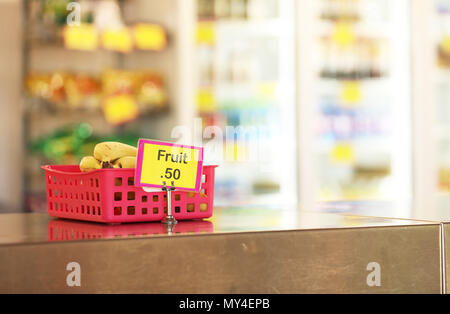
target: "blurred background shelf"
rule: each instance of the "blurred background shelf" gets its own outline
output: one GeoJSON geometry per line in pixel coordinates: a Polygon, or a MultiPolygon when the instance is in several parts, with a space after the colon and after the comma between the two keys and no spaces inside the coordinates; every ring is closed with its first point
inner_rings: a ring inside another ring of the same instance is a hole
{"type": "Polygon", "coordinates": [[[45,196],[43,192],[43,175],[39,165],[51,163],[78,164],[83,154],[91,152],[94,144],[105,139],[118,140],[135,145],[139,137],[169,139],[171,127],[182,123],[180,106],[190,106],[176,94],[182,89],[176,78],[180,71],[174,69],[185,47],[178,47],[179,32],[172,36],[171,32],[184,26],[176,24],[181,17],[181,12],[171,12],[166,9],[176,7],[179,1],[173,0],[158,4],[138,0],[128,1],[77,1],[81,8],[81,28],[68,26],[66,22],[70,11],[66,9],[69,1],[62,0],[26,1],[21,2],[24,20],[23,53],[24,104],[23,109],[25,154],[23,202],[27,211],[46,211],[45,196]],[[162,44],[161,49],[144,50],[139,44],[162,44]],[[132,40],[131,46],[124,44],[124,40],[132,40]],[[88,47],[87,52],[76,47],[88,47]],[[81,132],[85,135],[74,135],[81,132]]]}

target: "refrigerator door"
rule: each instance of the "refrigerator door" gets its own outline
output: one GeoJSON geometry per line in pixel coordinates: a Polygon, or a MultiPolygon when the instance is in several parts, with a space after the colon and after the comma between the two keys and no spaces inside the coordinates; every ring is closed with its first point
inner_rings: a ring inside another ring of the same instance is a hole
{"type": "Polygon", "coordinates": [[[304,204],[313,204],[318,201],[343,201],[370,200],[407,201],[411,196],[411,113],[410,94],[409,1],[365,0],[321,0],[313,4],[299,0],[298,16],[299,40],[298,59],[300,64],[298,68],[300,80],[298,84],[299,102],[300,145],[309,149],[302,154],[310,154],[315,157],[300,155],[300,197],[304,204]],[[310,25],[302,25],[302,21],[307,21],[310,25]],[[309,54],[303,52],[310,47],[309,54]],[[310,11],[307,17],[305,11],[310,11]]]}
{"type": "Polygon", "coordinates": [[[206,162],[221,164],[217,170],[215,203],[220,205],[233,204],[260,204],[269,205],[292,204],[296,202],[296,175],[295,99],[294,88],[295,76],[294,13],[295,0],[199,0],[197,4],[198,8],[197,41],[197,114],[201,118],[206,162]]]}
{"type": "Polygon", "coordinates": [[[434,93],[435,109],[435,118],[434,122],[436,170],[436,178],[434,184],[437,185],[437,200],[436,204],[438,209],[443,210],[450,205],[450,1],[436,0],[434,2],[434,19],[433,32],[434,48],[436,59],[436,65],[434,93]]]}

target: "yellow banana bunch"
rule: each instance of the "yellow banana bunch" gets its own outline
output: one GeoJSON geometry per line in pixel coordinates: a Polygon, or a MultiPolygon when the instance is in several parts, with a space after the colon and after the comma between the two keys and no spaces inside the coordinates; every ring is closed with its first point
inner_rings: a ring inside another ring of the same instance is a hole
{"type": "Polygon", "coordinates": [[[80,163],[80,170],[83,172],[92,171],[97,169],[101,169],[101,166],[100,161],[91,156],[87,156],[83,158],[80,163]]]}
{"type": "Polygon", "coordinates": [[[127,156],[120,158],[116,161],[113,163],[113,167],[116,168],[136,168],[137,158],[137,157],[130,156],[127,156]]]}
{"type": "Polygon", "coordinates": [[[125,144],[117,142],[104,142],[96,145],[94,149],[94,156],[87,156],[82,159],[80,163],[80,170],[84,172],[105,168],[136,168],[137,156],[137,150],[135,147],[125,144]]]}
{"type": "Polygon", "coordinates": [[[137,150],[135,147],[125,144],[117,142],[103,142],[105,143],[100,143],[95,146],[94,151],[94,157],[102,163],[102,168],[113,168],[113,162],[121,158],[126,156],[135,157],[137,156],[137,150]]]}

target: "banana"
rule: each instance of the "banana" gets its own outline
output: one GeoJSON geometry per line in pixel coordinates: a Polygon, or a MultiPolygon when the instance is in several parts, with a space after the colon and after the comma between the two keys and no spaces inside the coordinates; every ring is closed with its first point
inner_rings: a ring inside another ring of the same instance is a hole
{"type": "Polygon", "coordinates": [[[80,169],[82,172],[86,172],[91,171],[98,169],[102,169],[101,164],[98,160],[91,156],[87,156],[83,158],[80,163],[80,169]]]}
{"type": "MultiPolygon", "coordinates": [[[[187,192],[188,199],[189,198],[194,198],[196,194],[197,193],[191,192],[187,192]]],[[[200,197],[204,198],[208,197],[207,196],[205,193],[201,192],[200,193],[200,197]]]]}
{"type": "Polygon", "coordinates": [[[204,212],[205,211],[207,210],[207,204],[205,203],[201,203],[200,206],[200,211],[204,212]]]}
{"type": "Polygon", "coordinates": [[[125,144],[117,142],[104,142],[96,145],[94,149],[94,157],[101,162],[102,168],[113,168],[112,163],[121,158],[126,156],[137,157],[137,150],[135,147],[125,144]]]}
{"type": "Polygon", "coordinates": [[[113,163],[113,167],[116,168],[136,168],[137,158],[138,157],[126,156],[121,158],[120,158],[113,163]]]}

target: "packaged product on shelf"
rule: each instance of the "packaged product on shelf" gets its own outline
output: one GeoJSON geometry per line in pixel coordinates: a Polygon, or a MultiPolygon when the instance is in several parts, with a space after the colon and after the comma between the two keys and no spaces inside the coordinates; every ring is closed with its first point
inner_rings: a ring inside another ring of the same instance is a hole
{"type": "Polygon", "coordinates": [[[439,170],[439,186],[442,191],[450,191],[450,167],[441,167],[439,170]]]}
{"type": "Polygon", "coordinates": [[[277,0],[248,0],[248,19],[273,19],[278,17],[278,5],[277,0]]]}
{"type": "Polygon", "coordinates": [[[322,57],[320,58],[324,61],[322,61],[322,68],[320,74],[321,78],[329,78],[333,77],[334,68],[335,66],[335,62],[333,58],[336,54],[334,53],[332,49],[333,47],[330,42],[329,39],[324,36],[325,37],[322,37],[320,41],[322,57]]]}
{"type": "Polygon", "coordinates": [[[65,82],[67,79],[67,74],[60,72],[56,72],[51,75],[50,82],[50,95],[49,99],[52,103],[60,105],[62,105],[66,99],[66,95],[65,82]]]}
{"type": "Polygon", "coordinates": [[[197,13],[199,18],[208,20],[210,19],[214,19],[215,15],[214,8],[214,1],[210,0],[198,0],[197,5],[197,13]]]}
{"type": "Polygon", "coordinates": [[[372,67],[373,67],[372,60],[372,55],[370,46],[367,42],[370,40],[366,38],[360,38],[359,41],[359,49],[356,50],[358,54],[358,66],[360,74],[360,77],[365,78],[370,77],[372,72],[373,72],[372,67]]]}
{"type": "MultiPolygon", "coordinates": [[[[25,1],[30,20],[33,26],[29,28],[29,33],[27,33],[27,38],[41,43],[60,44],[63,36],[63,30],[67,25],[68,17],[70,21],[70,14],[75,9],[70,4],[75,2],[68,0],[44,0],[40,1],[25,1]]],[[[81,0],[77,1],[83,8],[80,12],[80,22],[83,24],[87,23],[91,24],[93,20],[92,7],[92,1],[81,0]]]]}
{"type": "Polygon", "coordinates": [[[159,75],[155,73],[145,72],[141,74],[141,76],[137,93],[137,100],[143,111],[157,108],[161,108],[167,105],[168,97],[166,92],[164,86],[163,78],[159,75]]]}
{"type": "Polygon", "coordinates": [[[436,9],[438,18],[438,22],[439,32],[440,37],[437,45],[438,65],[443,68],[450,68],[450,25],[449,21],[450,13],[450,6],[448,1],[437,1],[436,9]]]}
{"type": "Polygon", "coordinates": [[[245,19],[247,19],[247,0],[231,0],[230,9],[231,7],[231,18],[234,19],[240,20],[245,19]]]}
{"type": "Polygon", "coordinates": [[[387,43],[384,39],[372,39],[370,42],[371,62],[372,66],[371,67],[372,71],[371,72],[371,77],[376,78],[382,77],[387,75],[388,62],[388,58],[387,43]]]}
{"type": "Polygon", "coordinates": [[[124,24],[119,4],[117,0],[110,1],[100,1],[96,2],[94,9],[94,22],[97,29],[101,32],[108,29],[111,30],[116,30],[123,29],[124,24]]]}
{"type": "Polygon", "coordinates": [[[97,29],[91,24],[86,24],[84,23],[78,26],[65,26],[62,32],[62,35],[65,48],[71,50],[90,51],[94,51],[98,48],[99,44],[98,35],[97,29]]]}
{"type": "Polygon", "coordinates": [[[129,95],[136,98],[136,101],[143,111],[150,109],[161,108],[167,104],[168,97],[164,87],[164,82],[162,76],[156,72],[144,71],[138,72],[118,70],[106,70],[102,77],[103,87],[103,95],[106,97],[116,95],[129,95]]]}
{"type": "Polygon", "coordinates": [[[214,4],[214,12],[215,18],[220,19],[227,19],[230,17],[231,13],[231,0],[216,0],[212,1],[214,4]]]}
{"type": "Polygon", "coordinates": [[[86,108],[93,109],[98,108],[100,100],[100,94],[101,90],[99,82],[94,78],[87,75],[82,75],[80,74],[67,77],[66,83],[67,103],[70,108],[86,108]]]}
{"type": "Polygon", "coordinates": [[[92,126],[86,123],[82,123],[77,125],[72,125],[62,128],[56,130],[50,134],[44,135],[33,141],[30,146],[30,150],[32,154],[40,154],[48,160],[53,162],[73,164],[78,162],[79,158],[85,154],[85,149],[90,146],[86,146],[88,140],[92,134],[92,126]]]}
{"type": "Polygon", "coordinates": [[[324,36],[321,40],[322,56],[323,64],[321,72],[321,77],[326,78],[349,79],[356,79],[379,78],[387,75],[388,61],[388,46],[386,40],[377,38],[357,37],[353,40],[351,44],[341,45],[337,43],[332,37],[324,36]]]}
{"type": "Polygon", "coordinates": [[[438,65],[443,68],[450,68],[450,33],[448,34],[444,34],[440,40],[437,50],[438,50],[438,65]]]}
{"type": "Polygon", "coordinates": [[[321,18],[325,20],[336,21],[349,21],[354,22],[360,20],[360,6],[359,8],[360,0],[322,0],[321,18]]]}
{"type": "Polygon", "coordinates": [[[109,69],[103,72],[100,80],[90,75],[55,72],[51,74],[30,74],[25,81],[26,89],[31,97],[42,99],[55,109],[97,109],[102,107],[106,114],[108,122],[117,121],[130,121],[137,117],[139,111],[145,112],[149,110],[160,109],[166,106],[168,99],[161,74],[148,71],[138,72],[109,69]]]}
{"type": "Polygon", "coordinates": [[[105,118],[108,123],[115,126],[122,125],[131,122],[135,120],[139,117],[140,113],[139,107],[134,96],[129,94],[117,94],[115,95],[105,96],[102,101],[102,107],[105,118]]]}
{"type": "Polygon", "coordinates": [[[125,27],[119,28],[112,28],[104,29],[100,34],[100,39],[101,45],[104,49],[124,53],[128,53],[133,50],[134,44],[132,33],[129,28],[125,27]]]}
{"type": "Polygon", "coordinates": [[[160,51],[166,48],[167,44],[167,38],[166,33],[162,26],[156,24],[144,23],[136,23],[132,28],[133,35],[134,39],[134,43],[137,49],[146,50],[156,51],[160,51]]]}
{"type": "Polygon", "coordinates": [[[122,94],[128,94],[133,95],[137,92],[138,84],[137,76],[131,71],[109,69],[102,72],[102,95],[107,96],[122,94]]]}
{"type": "Polygon", "coordinates": [[[215,80],[216,73],[214,64],[213,53],[211,48],[203,45],[198,47],[197,52],[199,57],[198,61],[199,73],[199,86],[212,86],[215,80]]]}
{"type": "Polygon", "coordinates": [[[57,72],[50,74],[35,74],[29,75],[26,79],[26,86],[30,96],[47,101],[49,105],[55,106],[56,109],[67,109],[90,108],[94,108],[98,107],[100,92],[100,87],[98,81],[94,78],[90,76],[81,74],[75,75],[67,73],[57,72]]]}
{"type": "Polygon", "coordinates": [[[40,98],[58,106],[62,106],[65,102],[66,98],[65,82],[67,79],[67,75],[60,72],[56,72],[52,74],[33,74],[29,75],[26,79],[26,86],[28,91],[32,97],[40,98]]]}
{"type": "Polygon", "coordinates": [[[30,96],[43,99],[49,99],[50,97],[50,75],[48,74],[31,74],[26,77],[25,84],[25,86],[30,96]]]}
{"type": "Polygon", "coordinates": [[[43,21],[49,21],[57,26],[61,26],[65,25],[67,21],[67,16],[71,12],[67,10],[67,6],[70,1],[68,0],[62,0],[58,1],[50,0],[45,0],[41,2],[40,12],[40,16],[43,21]]]}
{"type": "Polygon", "coordinates": [[[39,43],[62,44],[69,50],[94,51],[101,47],[104,49],[128,54],[133,49],[160,51],[167,46],[167,36],[165,31],[160,25],[147,23],[139,23],[129,27],[124,23],[122,10],[119,4],[120,0],[97,1],[83,0],[74,1],[64,0],[43,0],[41,1],[27,1],[27,6],[32,23],[27,39],[31,39],[39,43]],[[80,19],[75,21],[82,24],[72,24],[75,9],[79,11],[80,19]],[[80,11],[75,4],[79,4],[80,11]]]}

